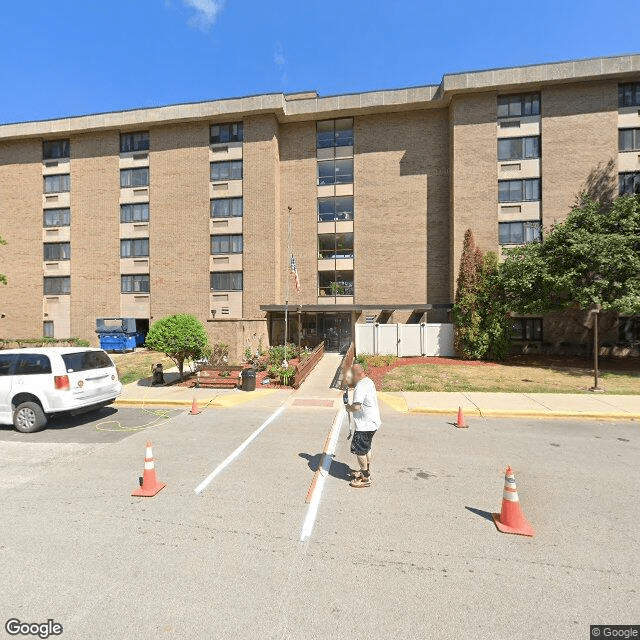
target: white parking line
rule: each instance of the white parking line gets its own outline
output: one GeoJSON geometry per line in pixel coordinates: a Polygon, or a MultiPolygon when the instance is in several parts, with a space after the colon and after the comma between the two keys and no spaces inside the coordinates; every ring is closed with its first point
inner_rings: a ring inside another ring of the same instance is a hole
{"type": "Polygon", "coordinates": [[[254,432],[238,447],[221,463],[215,468],[213,472],[202,481],[195,489],[195,493],[199,495],[209,485],[211,481],[242,453],[253,440],[276,419],[285,408],[285,405],[282,405],[254,432]]]}
{"type": "Polygon", "coordinates": [[[342,426],[346,415],[346,412],[342,406],[335,418],[331,428],[329,442],[325,451],[322,457],[322,462],[319,475],[313,491],[302,527],[299,539],[303,542],[309,539],[314,527],[324,486],[333,458],[342,426]]]}

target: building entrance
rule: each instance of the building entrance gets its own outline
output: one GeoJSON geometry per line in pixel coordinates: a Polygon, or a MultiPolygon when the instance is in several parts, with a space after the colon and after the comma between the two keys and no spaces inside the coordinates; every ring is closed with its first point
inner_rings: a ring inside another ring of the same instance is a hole
{"type": "MultiPolygon", "coordinates": [[[[343,353],[347,351],[353,338],[351,312],[304,312],[298,313],[295,309],[289,313],[288,322],[288,335],[287,342],[297,344],[312,349],[316,347],[320,342],[324,341],[326,351],[343,353]]],[[[269,315],[269,329],[270,345],[284,344],[284,313],[272,311],[269,315]]]]}

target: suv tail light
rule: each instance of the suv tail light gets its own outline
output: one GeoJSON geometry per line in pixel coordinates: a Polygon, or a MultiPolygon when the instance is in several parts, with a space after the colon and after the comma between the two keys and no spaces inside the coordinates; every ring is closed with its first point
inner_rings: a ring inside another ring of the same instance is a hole
{"type": "Polygon", "coordinates": [[[54,376],[55,389],[60,390],[70,390],[70,384],[69,377],[66,375],[62,376],[54,376]]]}

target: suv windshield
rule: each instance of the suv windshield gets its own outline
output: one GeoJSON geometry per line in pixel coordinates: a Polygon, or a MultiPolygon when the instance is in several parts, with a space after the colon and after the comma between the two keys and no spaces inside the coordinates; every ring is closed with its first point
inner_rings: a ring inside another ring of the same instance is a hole
{"type": "Polygon", "coordinates": [[[112,367],[113,364],[108,355],[103,351],[85,351],[75,353],[63,354],[62,356],[67,372],[75,372],[112,367]]]}

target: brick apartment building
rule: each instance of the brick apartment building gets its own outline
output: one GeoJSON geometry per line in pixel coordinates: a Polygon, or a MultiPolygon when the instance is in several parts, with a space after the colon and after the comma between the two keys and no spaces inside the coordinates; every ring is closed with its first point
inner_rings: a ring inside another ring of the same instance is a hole
{"type": "MultiPolygon", "coordinates": [[[[145,323],[175,312],[193,313],[204,322],[214,342],[227,342],[235,358],[247,347],[283,340],[284,308],[288,290],[291,338],[311,345],[323,338],[334,350],[350,340],[355,322],[447,321],[465,232],[470,227],[483,251],[536,240],[542,228],[566,217],[579,192],[595,184],[627,193],[640,191],[640,54],[541,65],[445,75],[439,85],[322,97],[314,92],[264,95],[0,126],[0,232],[9,243],[0,249],[0,272],[8,276],[8,285],[0,290],[0,335],[5,337],[76,336],[96,342],[95,323],[97,317],[134,317],[145,323]],[[290,246],[296,259],[301,291],[295,291],[290,273],[290,246]]],[[[586,332],[556,317],[517,319],[523,340],[585,341],[586,332]]]]}

